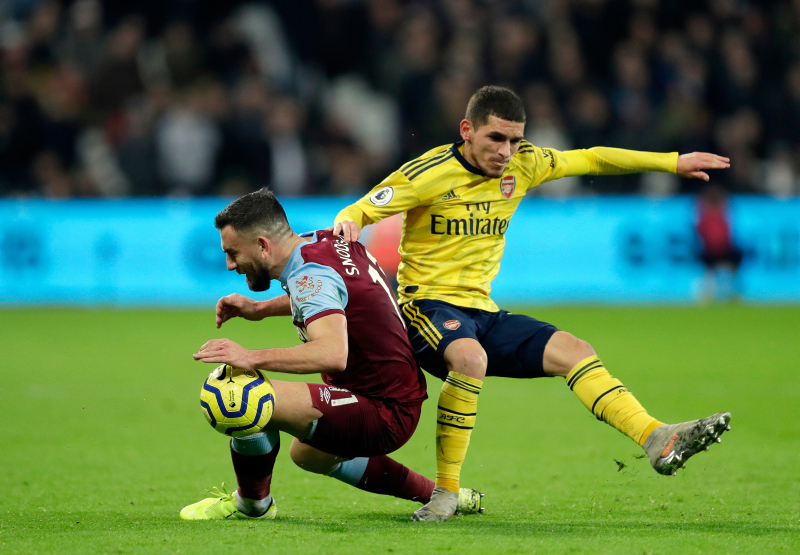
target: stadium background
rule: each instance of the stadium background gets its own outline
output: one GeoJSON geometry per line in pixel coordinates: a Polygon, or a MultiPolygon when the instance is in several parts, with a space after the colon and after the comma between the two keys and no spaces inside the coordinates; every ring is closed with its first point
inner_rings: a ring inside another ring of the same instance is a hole
{"type": "MultiPolygon", "coordinates": [[[[525,136],[535,144],[565,150],[599,145],[659,151],[712,151],[731,157],[732,168],[711,178],[733,195],[731,210],[734,234],[746,256],[737,286],[746,301],[800,301],[800,3],[787,1],[679,0],[469,1],[331,0],[284,2],[13,0],[0,3],[2,78],[0,89],[0,289],[1,303],[203,304],[234,283],[213,269],[215,237],[210,218],[225,202],[191,202],[194,197],[228,198],[267,185],[289,204],[298,231],[329,225],[336,212],[407,160],[436,145],[454,141],[468,96],[482,83],[504,84],[520,92],[530,114],[525,136]],[[66,199],[93,199],[95,203],[62,202],[66,199]]],[[[511,243],[493,293],[501,302],[693,302],[705,292],[694,227],[694,197],[704,184],[662,173],[604,178],[571,178],[534,189],[508,233],[511,243]],[[596,269],[590,276],[580,270],[589,260],[596,269]]],[[[397,223],[390,223],[367,241],[391,275],[396,259],[397,223]]]]}

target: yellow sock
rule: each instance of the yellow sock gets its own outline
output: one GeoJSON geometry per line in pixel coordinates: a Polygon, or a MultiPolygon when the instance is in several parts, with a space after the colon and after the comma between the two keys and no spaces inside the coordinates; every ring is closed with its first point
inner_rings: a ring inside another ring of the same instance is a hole
{"type": "Polygon", "coordinates": [[[443,385],[438,404],[436,434],[436,449],[437,461],[436,484],[451,492],[459,492],[459,482],[461,469],[466,456],[472,430],[476,420],[478,395],[483,381],[450,371],[443,385]]]}
{"type": "Polygon", "coordinates": [[[638,401],[621,382],[609,374],[597,356],[591,356],[579,362],[567,375],[567,384],[589,410],[600,420],[604,421],[638,443],[642,445],[651,431],[663,423],[650,416],[638,401]]]}

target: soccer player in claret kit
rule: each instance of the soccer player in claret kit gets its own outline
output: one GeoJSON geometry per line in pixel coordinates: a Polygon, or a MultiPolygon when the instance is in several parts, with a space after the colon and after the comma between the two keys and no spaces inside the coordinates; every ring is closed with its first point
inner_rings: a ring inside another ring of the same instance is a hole
{"type": "MultiPolygon", "coordinates": [[[[422,402],[426,399],[425,377],[416,365],[397,303],[378,265],[362,245],[349,243],[325,230],[302,235],[292,232],[281,205],[270,191],[263,189],[237,199],[217,215],[215,225],[219,229],[228,269],[246,275],[248,286],[255,291],[267,291],[273,279],[278,280],[286,294],[267,301],[256,301],[237,294],[222,297],[216,307],[217,327],[234,316],[256,321],[274,315],[291,315],[303,343],[295,347],[249,350],[228,339],[215,339],[204,344],[194,358],[204,362],[290,374],[321,374],[324,384],[270,380],[275,391],[275,407],[271,419],[260,433],[231,439],[230,450],[239,488],[232,494],[223,491],[184,508],[180,517],[189,520],[236,518],[274,518],[278,509],[270,494],[272,474],[280,443],[279,430],[295,436],[290,449],[291,459],[303,469],[339,479],[362,490],[425,503],[430,499],[435,483],[386,456],[406,443],[417,426],[422,402]]],[[[480,511],[480,493],[464,489],[459,510],[465,513],[480,511]]]]}
{"type": "Polygon", "coordinates": [[[360,200],[338,213],[332,231],[350,241],[357,241],[362,227],[403,212],[403,231],[400,245],[401,263],[398,270],[399,300],[419,366],[444,381],[438,402],[436,433],[437,473],[433,500],[414,513],[414,520],[446,521],[456,512],[460,474],[477,414],[477,401],[485,376],[524,378],[561,376],[583,404],[595,415],[642,446],[656,472],[673,475],[692,455],[706,448],[728,428],[730,413],[719,413],[704,419],[669,426],[649,415],[627,388],[607,371],[590,344],[550,324],[501,310],[489,297],[492,279],[497,275],[511,217],[528,190],[560,177],[584,175],[611,175],[652,171],[676,173],[683,177],[709,179],[704,170],[729,168],[729,159],[709,153],[651,153],[601,147],[561,152],[536,146],[524,140],[525,110],[517,94],[503,87],[487,86],[473,94],[459,129],[463,141],[433,149],[399,168],[360,200]]]}

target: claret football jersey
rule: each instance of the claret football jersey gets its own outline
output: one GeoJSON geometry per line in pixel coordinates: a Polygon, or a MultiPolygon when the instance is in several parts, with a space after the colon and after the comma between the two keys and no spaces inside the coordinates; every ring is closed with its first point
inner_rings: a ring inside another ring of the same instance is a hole
{"type": "Polygon", "coordinates": [[[317,231],[300,236],[311,240],[296,247],[279,279],[282,287],[290,299],[293,320],[302,341],[308,341],[307,326],[317,319],[335,313],[344,314],[347,320],[348,350],[347,368],[342,372],[322,374],[323,381],[329,385],[346,389],[362,395],[405,403],[419,403],[427,397],[424,376],[415,363],[403,320],[393,294],[380,267],[364,246],[359,243],[347,243],[340,237],[335,237],[328,231],[317,231]]]}

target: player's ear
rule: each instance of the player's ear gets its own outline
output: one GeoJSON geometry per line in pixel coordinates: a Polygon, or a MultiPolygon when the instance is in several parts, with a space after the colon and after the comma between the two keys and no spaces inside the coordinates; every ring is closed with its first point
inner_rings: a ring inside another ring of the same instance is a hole
{"type": "Polygon", "coordinates": [[[462,139],[466,141],[471,140],[473,131],[473,127],[471,122],[467,119],[463,119],[460,124],[460,132],[462,139]]]}
{"type": "Polygon", "coordinates": [[[258,236],[257,241],[261,251],[262,259],[266,259],[269,255],[271,251],[273,246],[268,238],[264,236],[258,236]]]}

